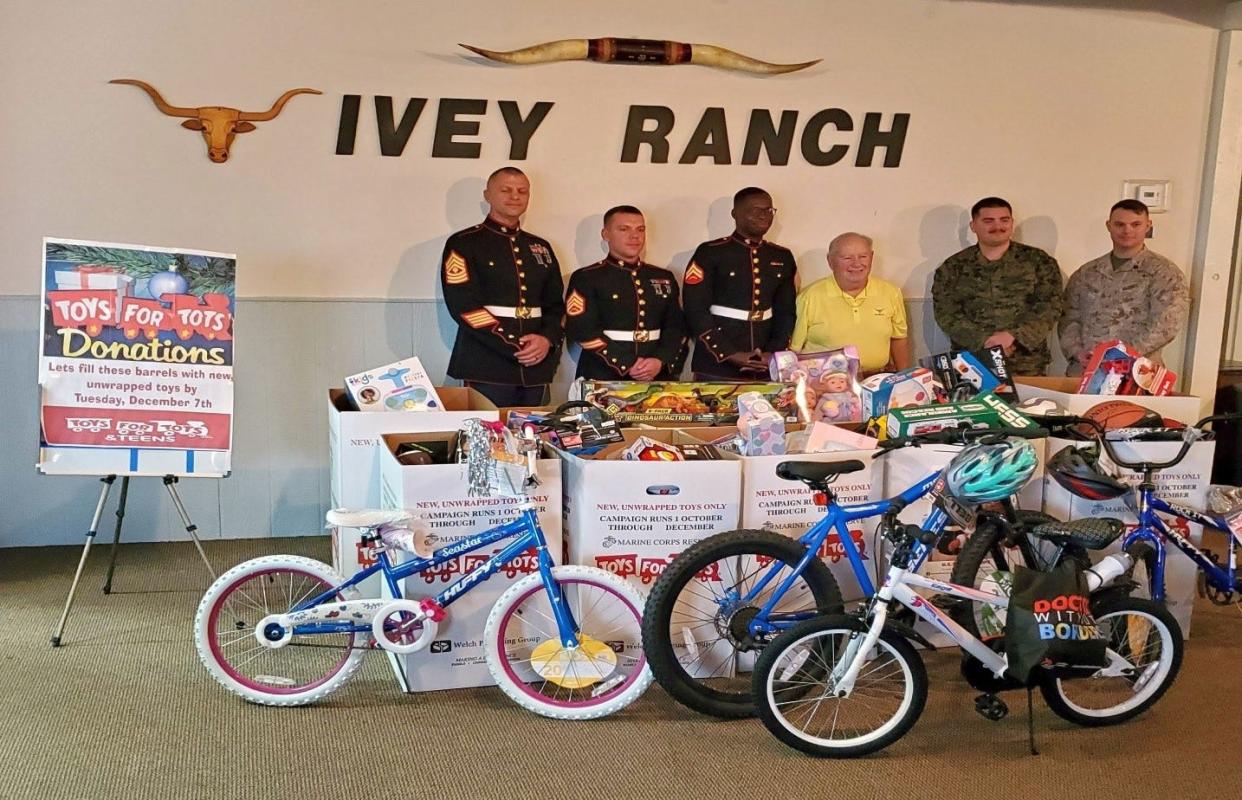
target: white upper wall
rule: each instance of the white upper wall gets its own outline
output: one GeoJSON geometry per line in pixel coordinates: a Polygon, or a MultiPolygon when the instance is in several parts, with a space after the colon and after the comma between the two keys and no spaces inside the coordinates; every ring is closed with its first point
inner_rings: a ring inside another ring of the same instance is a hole
{"type": "Polygon", "coordinates": [[[599,257],[599,214],[609,205],[632,202],[648,212],[648,260],[681,270],[696,242],[729,232],[728,196],[751,183],[772,191],[779,213],[772,237],[798,254],[805,284],[825,274],[824,249],[831,236],[851,228],[876,237],[877,273],[903,286],[909,297],[927,297],[933,266],[966,243],[966,208],[982,195],[1001,194],[1015,205],[1021,239],[1054,252],[1066,273],[1109,248],[1103,221],[1125,178],[1172,179],[1173,211],[1156,217],[1154,248],[1190,269],[1217,29],[1157,13],[938,0],[685,2],[635,0],[622,4],[547,2],[165,3],[103,0],[96,2],[4,3],[0,8],[0,97],[4,99],[0,160],[0,294],[38,293],[39,237],[46,235],[237,252],[242,296],[427,298],[437,296],[437,261],[445,235],[480,219],[482,176],[508,162],[508,138],[496,100],[555,102],[520,165],[535,183],[527,226],[553,241],[565,271],[599,257]],[[481,62],[456,46],[460,41],[503,50],[559,37],[630,36],[717,44],[773,61],[823,58],[822,65],[792,75],[760,78],[694,66],[667,67],[581,63],[510,67],[481,62]],[[810,167],[795,148],[787,167],[739,165],[751,108],[798,111],[798,135],[813,112],[836,107],[852,115],[854,133],[826,131],[823,142],[850,144],[850,154],[835,166],[810,167]],[[141,90],[106,82],[122,76],[147,80],[174,105],[225,105],[261,111],[289,87],[318,87],[324,96],[294,96],[279,117],[237,137],[228,164],[211,164],[201,137],[159,113],[141,90]],[[670,164],[619,163],[629,105],[667,105],[676,113],[670,164]],[[488,99],[479,135],[480,160],[430,157],[439,98],[488,99]],[[911,114],[900,168],[854,167],[856,141],[866,112],[911,114]],[[675,163],[705,107],[726,107],[733,166],[675,163]],[[373,96],[392,95],[399,115],[411,96],[429,99],[401,158],[379,155],[373,96]],[[344,94],[363,95],[355,155],[334,155],[344,94]]]}

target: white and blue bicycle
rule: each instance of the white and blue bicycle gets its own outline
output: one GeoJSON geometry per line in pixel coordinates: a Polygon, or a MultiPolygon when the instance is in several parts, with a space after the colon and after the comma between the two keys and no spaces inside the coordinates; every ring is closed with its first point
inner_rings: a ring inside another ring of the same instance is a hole
{"type": "MultiPolygon", "coordinates": [[[[995,617],[1003,617],[1010,600],[1006,586],[975,588],[933,580],[917,574],[951,518],[958,519],[974,505],[1008,497],[1030,478],[1037,466],[1030,445],[1022,440],[983,441],[965,448],[941,474],[933,491],[937,500],[921,527],[898,523],[894,509],[886,509],[880,526],[894,553],[884,583],[857,615],[834,614],[805,621],[784,631],[764,648],[752,673],[751,691],[761,720],[772,734],[792,747],[812,755],[830,757],[860,756],[881,750],[902,737],[918,720],[927,699],[928,681],[923,661],[908,638],[929,644],[906,625],[892,624],[892,614],[904,607],[948,637],[965,652],[963,674],[971,684],[985,692],[975,706],[986,718],[999,719],[1007,710],[994,692],[1023,686],[1008,676],[1002,635],[982,641],[915,589],[991,608],[995,617]]],[[[1092,595],[1091,610],[1107,641],[1106,666],[1073,680],[1053,672],[1041,673],[1039,688],[1050,708],[1061,717],[1084,726],[1116,724],[1142,713],[1159,699],[1177,676],[1182,656],[1182,634],[1174,618],[1159,604],[1107,590],[1092,595]]],[[[1103,548],[1122,533],[1122,525],[1100,526],[1097,519],[1067,523],[1051,522],[1035,527],[1033,535],[1060,547],[1103,548]]],[[[1107,557],[1086,573],[1092,591],[1128,574],[1133,562],[1125,553],[1107,557]]]]}

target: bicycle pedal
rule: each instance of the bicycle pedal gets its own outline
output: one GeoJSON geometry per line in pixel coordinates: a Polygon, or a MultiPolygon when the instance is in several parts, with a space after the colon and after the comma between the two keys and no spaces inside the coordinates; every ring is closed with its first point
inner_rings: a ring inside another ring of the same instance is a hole
{"type": "Polygon", "coordinates": [[[987,719],[993,721],[998,721],[1006,717],[1009,713],[1009,709],[1006,703],[994,694],[986,693],[975,697],[975,710],[981,715],[987,719]]]}

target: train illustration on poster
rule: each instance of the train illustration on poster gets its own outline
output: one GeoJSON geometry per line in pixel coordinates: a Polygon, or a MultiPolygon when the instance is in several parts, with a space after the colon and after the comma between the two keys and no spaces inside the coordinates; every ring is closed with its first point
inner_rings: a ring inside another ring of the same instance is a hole
{"type": "Polygon", "coordinates": [[[38,372],[41,396],[39,469],[46,474],[225,476],[231,469],[235,287],[236,260],[234,255],[191,250],[49,238],[43,240],[41,348],[38,372]]]}

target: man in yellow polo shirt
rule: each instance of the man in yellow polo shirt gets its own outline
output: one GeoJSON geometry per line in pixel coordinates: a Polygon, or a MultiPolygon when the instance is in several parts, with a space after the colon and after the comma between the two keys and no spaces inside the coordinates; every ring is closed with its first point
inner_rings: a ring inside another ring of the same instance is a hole
{"type": "Polygon", "coordinates": [[[833,274],[804,288],[796,299],[797,319],[790,346],[795,351],[813,352],[855,345],[859,351],[861,372],[865,374],[906,369],[913,364],[903,297],[898,286],[870,275],[873,256],[872,239],[849,231],[834,238],[829,246],[827,259],[833,274]]]}

